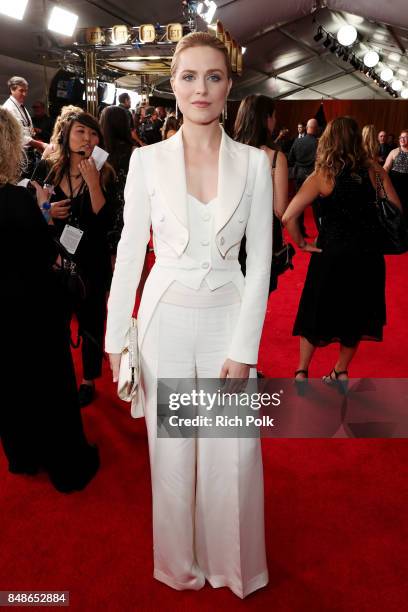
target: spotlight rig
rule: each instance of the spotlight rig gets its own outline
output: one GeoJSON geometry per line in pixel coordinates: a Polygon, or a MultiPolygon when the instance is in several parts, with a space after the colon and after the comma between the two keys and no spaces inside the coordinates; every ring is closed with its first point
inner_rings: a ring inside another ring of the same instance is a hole
{"type": "Polygon", "coordinates": [[[350,26],[344,26],[343,30],[351,29],[355,32],[342,31],[341,28],[337,37],[330,32],[326,31],[323,26],[319,25],[317,31],[313,38],[315,42],[321,42],[324,48],[328,50],[344,61],[349,63],[354,69],[359,71],[394,98],[399,98],[398,89],[395,89],[392,85],[385,81],[374,69],[378,64],[380,60],[380,55],[375,51],[370,49],[365,53],[363,61],[358,58],[354,50],[355,45],[358,44],[358,33],[350,26]]]}

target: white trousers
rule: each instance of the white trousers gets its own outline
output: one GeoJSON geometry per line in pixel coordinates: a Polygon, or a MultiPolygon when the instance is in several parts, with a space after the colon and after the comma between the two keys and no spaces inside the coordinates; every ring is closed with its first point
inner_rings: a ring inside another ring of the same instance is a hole
{"type": "MultiPolygon", "coordinates": [[[[141,351],[143,384],[146,398],[145,409],[152,479],[153,513],[154,577],[175,589],[201,589],[207,579],[213,587],[227,586],[241,599],[268,583],[264,535],[264,502],[261,448],[259,439],[228,438],[222,439],[174,439],[157,438],[157,378],[217,378],[226,358],[232,331],[238,316],[240,304],[209,308],[190,308],[160,302],[149,324],[141,351]]],[[[256,377],[256,371],[251,369],[251,375],[256,377]]]]}

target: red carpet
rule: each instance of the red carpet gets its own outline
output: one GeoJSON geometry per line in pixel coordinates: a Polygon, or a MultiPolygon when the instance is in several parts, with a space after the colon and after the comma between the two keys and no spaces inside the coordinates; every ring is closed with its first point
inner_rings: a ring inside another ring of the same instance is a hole
{"type": "MultiPolygon", "coordinates": [[[[144,421],[128,417],[128,407],[116,399],[107,371],[99,385],[97,402],[83,412],[88,436],[99,445],[103,467],[93,483],[82,493],[66,496],[54,492],[44,475],[33,479],[8,475],[2,454],[0,458],[1,489],[0,493],[1,523],[0,590],[70,590],[71,609],[80,611],[189,610],[218,610],[223,608],[257,610],[269,608],[277,612],[332,611],[387,611],[403,609],[408,597],[408,550],[406,544],[408,537],[408,489],[407,444],[405,440],[264,440],[266,507],[266,530],[270,577],[269,586],[242,602],[226,589],[215,590],[208,586],[199,592],[177,592],[152,579],[151,502],[147,448],[144,421]]],[[[383,344],[368,343],[362,347],[352,366],[352,376],[408,377],[407,292],[408,256],[389,258],[387,270],[388,323],[383,344]]],[[[296,254],[295,271],[286,273],[270,300],[262,345],[260,366],[269,376],[291,376],[297,360],[297,340],[290,335],[308,259],[308,255],[296,254]]],[[[326,348],[317,353],[310,374],[319,376],[329,371],[335,359],[335,348],[326,348]]]]}

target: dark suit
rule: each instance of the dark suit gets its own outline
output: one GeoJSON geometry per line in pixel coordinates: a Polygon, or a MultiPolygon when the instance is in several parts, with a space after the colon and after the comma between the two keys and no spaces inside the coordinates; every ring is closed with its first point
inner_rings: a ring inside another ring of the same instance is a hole
{"type": "Polygon", "coordinates": [[[389,154],[393,149],[394,148],[393,146],[386,143],[384,143],[379,145],[379,150],[378,154],[380,159],[380,164],[384,164],[389,154]]]}
{"type": "Polygon", "coordinates": [[[312,173],[314,168],[317,148],[317,138],[307,133],[304,137],[295,139],[289,153],[288,161],[295,166],[295,172],[296,190],[298,191],[308,175],[312,173]]]}
{"type": "MultiPolygon", "coordinates": [[[[294,173],[296,192],[300,189],[307,177],[313,172],[315,163],[317,147],[318,142],[316,137],[307,133],[304,137],[295,139],[289,153],[288,161],[289,165],[294,165],[295,172],[294,173]]],[[[306,237],[306,233],[304,223],[304,215],[302,214],[299,220],[300,228],[302,235],[306,237]]],[[[316,226],[319,228],[319,224],[318,213],[314,204],[313,209],[316,226]]]]}

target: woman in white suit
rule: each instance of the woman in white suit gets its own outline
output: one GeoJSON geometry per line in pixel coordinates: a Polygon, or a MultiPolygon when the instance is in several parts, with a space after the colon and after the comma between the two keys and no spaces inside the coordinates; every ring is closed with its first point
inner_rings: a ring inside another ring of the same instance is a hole
{"type": "Polygon", "coordinates": [[[141,392],[132,405],[132,416],[145,416],[148,431],[153,497],[154,577],[175,589],[201,589],[207,579],[213,587],[227,586],[241,598],[268,583],[264,538],[262,458],[259,439],[230,438],[226,439],[165,439],[157,437],[157,378],[254,378],[268,294],[272,244],[272,189],[269,163],[265,152],[230,140],[219,125],[219,118],[231,87],[230,67],[227,50],[221,42],[207,33],[197,32],[184,37],[178,44],[172,62],[172,86],[184,119],[184,125],[175,136],[161,143],[135,150],[132,156],[125,192],[124,228],[118,247],[117,258],[108,307],[106,349],[110,356],[113,378],[117,380],[121,352],[124,347],[152,224],[153,228],[156,262],[145,285],[138,316],[139,346],[141,358],[141,392]],[[238,261],[239,246],[245,232],[247,248],[247,272],[244,280],[238,261]]]}

